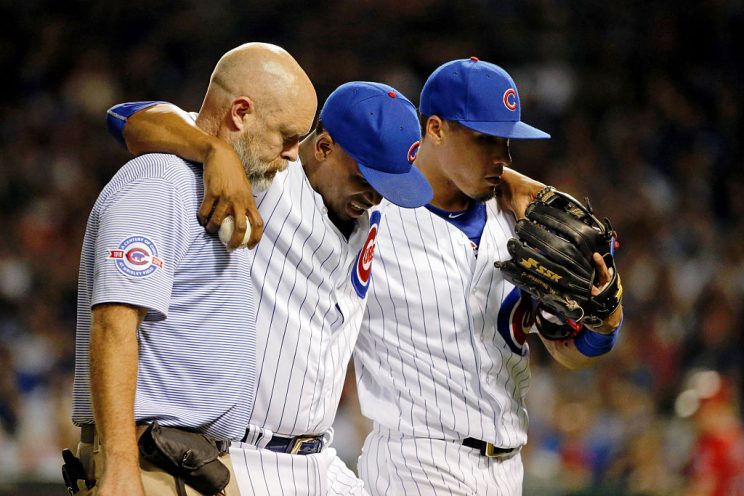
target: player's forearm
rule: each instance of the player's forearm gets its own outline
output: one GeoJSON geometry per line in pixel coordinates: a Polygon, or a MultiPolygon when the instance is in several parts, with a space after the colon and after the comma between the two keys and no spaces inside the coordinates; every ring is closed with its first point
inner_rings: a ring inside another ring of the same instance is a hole
{"type": "Polygon", "coordinates": [[[514,170],[504,166],[501,178],[499,201],[501,207],[512,212],[517,219],[524,218],[526,209],[530,202],[534,200],[538,192],[542,190],[546,185],[514,170]]]}
{"type": "Polygon", "coordinates": [[[541,189],[545,187],[545,184],[535,180],[509,167],[503,167],[503,171],[501,177],[502,181],[506,182],[510,184],[517,185],[522,184],[527,187],[533,187],[541,189]]]}
{"type": "Polygon", "coordinates": [[[562,365],[572,370],[584,368],[592,365],[603,356],[611,351],[617,338],[617,334],[622,324],[623,315],[622,304],[599,327],[585,328],[582,333],[594,334],[589,336],[581,334],[569,339],[561,340],[550,340],[540,336],[551,356],[562,365]]]}
{"type": "Polygon", "coordinates": [[[132,114],[128,119],[124,128],[123,137],[130,152],[134,154],[152,153],[157,152],[175,154],[185,159],[202,163],[206,162],[216,147],[226,145],[220,139],[206,133],[197,126],[187,113],[176,106],[171,104],[159,104],[132,114]]]}
{"type": "Polygon", "coordinates": [[[93,308],[89,357],[90,361],[90,383],[96,427],[101,438],[107,460],[116,460],[117,466],[134,468],[138,466],[137,442],[135,428],[134,405],[137,380],[138,350],[136,331],[144,315],[144,310],[132,306],[117,304],[102,304],[93,308]]]}

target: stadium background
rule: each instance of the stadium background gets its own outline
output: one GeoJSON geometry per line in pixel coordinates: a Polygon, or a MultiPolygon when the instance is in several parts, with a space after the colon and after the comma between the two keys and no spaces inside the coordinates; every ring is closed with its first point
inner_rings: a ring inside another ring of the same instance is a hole
{"type": "MultiPolygon", "coordinates": [[[[321,102],[339,83],[363,78],[392,84],[416,102],[425,77],[443,61],[475,55],[503,66],[517,79],[524,105],[523,119],[553,134],[547,143],[513,143],[514,167],[580,197],[589,194],[597,211],[611,218],[620,233],[619,263],[626,289],[626,318],[619,345],[601,365],[579,372],[564,371],[550,361],[539,343],[532,342],[533,382],[527,401],[531,420],[529,445],[524,450],[525,494],[704,494],[690,468],[713,431],[742,445],[742,304],[744,300],[744,172],[742,166],[742,57],[744,10],[741,0],[710,0],[693,6],[684,2],[516,0],[338,0],[301,4],[285,0],[184,2],[154,0],[41,2],[0,1],[0,63],[4,73],[0,106],[0,367],[0,494],[63,494],[59,474],[60,448],[75,444],[77,434],[69,421],[78,261],[86,218],[98,192],[128,156],[104,131],[105,110],[116,101],[165,98],[189,109],[198,109],[212,66],[223,52],[244,41],[260,40],[281,44],[297,58],[315,83],[321,102]]],[[[356,410],[353,383],[349,381],[337,422],[336,444],[351,466],[367,427],[356,410]]]]}

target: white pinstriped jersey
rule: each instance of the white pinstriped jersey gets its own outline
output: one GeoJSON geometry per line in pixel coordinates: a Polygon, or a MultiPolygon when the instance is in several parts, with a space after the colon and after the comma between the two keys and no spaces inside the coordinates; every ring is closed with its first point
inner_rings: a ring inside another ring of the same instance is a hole
{"type": "Polygon", "coordinates": [[[511,258],[506,249],[507,240],[513,235],[514,218],[499,209],[494,199],[487,202],[487,219],[476,256],[471,242],[460,230],[425,208],[407,210],[386,204],[376,254],[374,279],[355,354],[359,396],[363,414],[386,428],[409,436],[457,440],[472,437],[506,448],[522,446],[527,438],[527,415],[524,403],[530,377],[528,362],[529,351],[523,335],[531,328],[531,304],[521,301],[518,291],[502,277],[492,262],[511,258]]]}
{"type": "Polygon", "coordinates": [[[271,187],[256,201],[265,222],[263,238],[256,249],[251,277],[257,290],[257,315],[258,385],[255,403],[250,423],[285,436],[325,432],[331,427],[338,405],[346,371],[361,323],[365,301],[355,290],[352,278],[358,264],[357,257],[364,245],[369,256],[374,249],[374,241],[368,242],[368,234],[376,233],[378,213],[365,213],[358,221],[348,241],[329,218],[322,198],[311,186],[299,160],[276,176],[271,187]]]}
{"type": "Polygon", "coordinates": [[[522,496],[523,467],[519,451],[503,458],[489,458],[481,455],[477,450],[464,446],[457,441],[427,438],[414,438],[375,424],[373,430],[366,439],[359,462],[359,474],[371,496],[406,496],[410,495],[445,496],[522,496]]]}
{"type": "Polygon", "coordinates": [[[335,448],[327,447],[318,453],[303,455],[295,455],[284,453],[278,453],[243,443],[234,443],[230,450],[230,457],[241,496],[356,496],[367,495],[362,483],[337,455],[335,448]]]}
{"type": "Polygon", "coordinates": [[[149,154],[136,158],[125,165],[102,191],[89,217],[81,257],[78,294],[78,317],[76,343],[76,369],[73,393],[73,421],[78,424],[93,423],[88,376],[89,370],[88,354],[92,306],[101,303],[123,303],[149,308],[145,320],[137,331],[139,354],[135,417],[139,421],[157,420],[164,425],[195,428],[221,439],[241,439],[253,402],[255,383],[255,299],[248,282],[251,255],[245,249],[228,253],[216,236],[210,235],[197,223],[196,213],[203,194],[201,166],[171,155],[149,154]]]}

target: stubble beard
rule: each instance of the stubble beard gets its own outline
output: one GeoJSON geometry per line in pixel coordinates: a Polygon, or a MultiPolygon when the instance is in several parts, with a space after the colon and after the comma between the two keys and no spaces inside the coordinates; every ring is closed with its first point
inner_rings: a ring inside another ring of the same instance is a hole
{"type": "Polygon", "coordinates": [[[472,200],[483,203],[488,201],[496,196],[497,192],[496,188],[493,188],[487,192],[471,197],[472,200]]]}
{"type": "Polygon", "coordinates": [[[256,139],[251,135],[246,135],[233,142],[232,145],[239,157],[254,192],[261,192],[266,190],[270,187],[277,172],[285,170],[287,166],[287,161],[283,159],[279,159],[268,162],[259,158],[256,143],[256,139]]]}

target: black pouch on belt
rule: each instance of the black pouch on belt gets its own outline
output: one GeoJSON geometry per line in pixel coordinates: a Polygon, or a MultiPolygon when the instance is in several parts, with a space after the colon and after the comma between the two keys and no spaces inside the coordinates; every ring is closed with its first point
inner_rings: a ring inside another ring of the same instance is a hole
{"type": "Polygon", "coordinates": [[[220,454],[215,441],[202,434],[171,427],[162,427],[155,420],[139,438],[139,450],[142,457],[157,467],[175,477],[180,487],[182,482],[191,486],[202,494],[213,495],[221,492],[228,484],[230,477],[229,470],[218,458],[220,454]]]}

